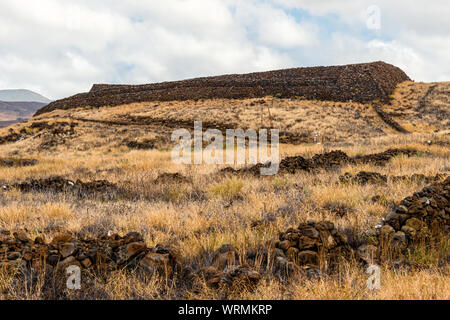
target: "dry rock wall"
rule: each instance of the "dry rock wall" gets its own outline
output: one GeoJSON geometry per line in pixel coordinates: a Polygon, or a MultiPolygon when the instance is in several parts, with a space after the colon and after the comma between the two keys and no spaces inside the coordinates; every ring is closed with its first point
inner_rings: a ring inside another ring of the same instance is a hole
{"type": "Polygon", "coordinates": [[[366,231],[360,235],[360,240],[361,245],[358,249],[358,255],[365,261],[369,263],[401,258],[406,250],[415,244],[424,242],[437,237],[449,237],[450,215],[450,176],[440,183],[435,183],[426,187],[410,196],[405,198],[385,217],[381,223],[366,231]]]}
{"type": "MultiPolygon", "coordinates": [[[[345,164],[365,164],[370,163],[378,166],[382,166],[387,162],[394,157],[402,155],[410,157],[418,154],[417,151],[410,149],[389,149],[384,152],[373,154],[351,157],[341,150],[337,150],[321,154],[315,154],[311,159],[306,159],[301,156],[295,156],[287,157],[281,160],[279,166],[279,172],[294,174],[300,171],[314,172],[320,169],[325,169],[327,170],[341,166],[345,164]]],[[[229,167],[224,168],[219,172],[233,174],[260,174],[260,169],[267,166],[260,163],[253,166],[236,169],[229,167]]]]}
{"type": "Polygon", "coordinates": [[[366,264],[385,262],[389,263],[405,260],[405,254],[414,250],[414,245],[449,236],[450,216],[450,176],[443,181],[434,183],[404,199],[389,213],[383,219],[381,223],[359,234],[356,242],[351,245],[348,236],[335,228],[333,223],[328,221],[302,223],[298,228],[291,228],[280,234],[279,239],[275,244],[278,251],[276,261],[294,271],[297,267],[318,268],[322,271],[331,271],[343,261],[349,261],[355,259],[366,264]]]}
{"type": "Polygon", "coordinates": [[[36,116],[57,109],[66,109],[89,106],[93,107],[110,106],[139,102],[225,98],[233,99],[254,98],[276,95],[286,98],[298,97],[321,100],[367,102],[376,100],[388,102],[390,95],[398,84],[411,79],[402,70],[392,65],[382,62],[323,67],[296,68],[256,73],[227,75],[142,85],[117,85],[97,84],[93,86],[90,92],[78,94],[71,97],[55,101],[37,111],[36,116]]]}

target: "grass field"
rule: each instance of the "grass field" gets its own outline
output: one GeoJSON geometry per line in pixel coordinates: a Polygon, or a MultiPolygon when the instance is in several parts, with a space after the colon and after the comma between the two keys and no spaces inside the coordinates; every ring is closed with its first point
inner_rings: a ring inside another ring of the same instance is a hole
{"type": "MultiPolygon", "coordinates": [[[[417,181],[390,181],[384,185],[342,184],[338,177],[347,172],[371,171],[391,176],[422,174],[429,176],[450,172],[450,135],[447,118],[441,119],[442,113],[449,112],[447,104],[438,95],[441,113],[429,113],[419,119],[412,102],[419,99],[414,95],[408,96],[405,92],[427,91],[427,85],[407,83],[397,89],[392,106],[384,106],[386,112],[398,111],[401,115],[391,115],[411,134],[399,134],[380,120],[370,106],[353,103],[337,103],[314,101],[294,101],[266,98],[266,103],[259,105],[253,101],[209,101],[131,105],[109,108],[55,111],[11,128],[16,131],[24,128],[24,140],[0,145],[0,157],[34,158],[39,161],[36,165],[23,167],[0,167],[0,185],[52,176],[62,176],[74,181],[108,180],[123,191],[110,199],[88,195],[79,197],[63,192],[21,192],[16,189],[0,191],[0,230],[26,229],[30,236],[43,236],[49,240],[61,230],[77,233],[82,230],[93,236],[110,231],[121,234],[140,232],[149,247],[161,244],[174,246],[181,252],[183,264],[194,270],[210,265],[212,254],[224,244],[230,244],[240,253],[262,246],[269,248],[280,232],[309,220],[330,220],[339,229],[355,236],[378,223],[392,209],[392,205],[423,188],[427,184],[417,181]],[[176,165],[171,160],[171,145],[166,135],[174,128],[165,128],[159,124],[132,124],[128,126],[103,122],[89,122],[74,119],[92,119],[102,121],[118,121],[128,115],[186,121],[201,120],[222,125],[233,123],[242,128],[257,128],[267,126],[269,106],[274,127],[306,137],[310,140],[300,144],[282,144],[280,150],[281,158],[298,154],[306,158],[325,152],[339,149],[351,156],[380,152],[390,148],[410,148],[421,152],[413,157],[399,156],[392,159],[383,167],[370,164],[348,165],[315,173],[280,174],[267,177],[244,175],[233,176],[220,173],[221,165],[176,165]],[[60,122],[75,122],[74,132],[54,133],[29,127],[33,121],[60,122]],[[132,150],[123,141],[142,141],[146,139],[156,141],[158,146],[150,150],[132,150]],[[186,180],[157,179],[162,173],[180,173],[186,180]],[[312,143],[315,131],[321,131],[322,144],[312,143]],[[344,207],[344,215],[333,213],[332,207],[344,207]],[[380,201],[373,202],[373,196],[379,196],[380,201]]],[[[312,279],[299,275],[287,278],[278,276],[271,266],[257,265],[251,266],[262,275],[257,287],[215,289],[207,286],[206,281],[198,280],[191,286],[164,276],[143,278],[125,270],[116,270],[106,279],[95,277],[79,291],[65,291],[49,295],[54,298],[83,299],[348,299],[450,299],[449,264],[441,262],[449,256],[449,240],[443,237],[440,249],[426,247],[409,258],[417,267],[396,269],[387,264],[381,266],[381,290],[367,289],[365,269],[355,262],[342,266],[340,272],[312,279]]],[[[32,286],[18,279],[13,272],[0,271],[0,299],[44,299],[47,289],[39,280],[32,286]]],[[[0,137],[9,134],[9,128],[0,130],[0,137]]]]}

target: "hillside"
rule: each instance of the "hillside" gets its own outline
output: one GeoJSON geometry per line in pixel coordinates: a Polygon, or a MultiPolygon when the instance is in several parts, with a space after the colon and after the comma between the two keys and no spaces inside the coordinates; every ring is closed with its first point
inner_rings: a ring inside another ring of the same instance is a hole
{"type": "MultiPolygon", "coordinates": [[[[336,86],[321,92],[319,83],[306,87],[317,98],[269,94],[253,96],[252,85],[244,92],[251,97],[218,97],[187,99],[187,95],[178,96],[180,100],[123,102],[138,96],[148,99],[153,87],[94,86],[92,92],[54,103],[32,118],[0,130],[0,289],[0,299],[326,299],[450,299],[449,212],[450,204],[450,82],[422,83],[385,78],[376,82],[365,82],[366,75],[353,74],[352,82],[362,91],[345,88],[342,101],[325,100],[340,92],[336,86]],[[171,132],[180,128],[193,129],[193,121],[203,121],[203,129],[255,128],[280,128],[280,171],[272,176],[260,176],[260,165],[205,164],[185,165],[173,162],[171,132]],[[65,267],[75,264],[82,272],[81,290],[67,290],[65,267]],[[367,287],[367,266],[380,266],[382,285],[377,291],[367,287]],[[37,282],[24,282],[23,274],[34,274],[37,282]],[[92,104],[84,105],[86,96],[92,104]]],[[[188,90],[189,95],[208,93],[211,87],[169,87],[162,90],[167,95],[188,90]]],[[[205,83],[218,83],[208,78],[205,83]]],[[[227,93],[224,87],[216,92],[227,93]]]]}
{"type": "Polygon", "coordinates": [[[357,144],[369,139],[378,138],[399,134],[397,125],[411,133],[430,133],[444,131],[449,128],[449,116],[450,104],[447,97],[450,89],[450,83],[427,84],[423,83],[405,82],[400,84],[393,94],[391,104],[387,104],[306,100],[298,98],[290,99],[269,97],[249,99],[218,99],[190,101],[145,102],[112,107],[108,106],[97,108],[76,108],[65,110],[57,110],[34,117],[26,123],[10,127],[14,134],[0,131],[0,151],[2,141],[18,140],[24,137],[24,141],[8,146],[9,152],[41,152],[48,149],[56,151],[98,149],[105,150],[119,150],[132,148],[144,148],[163,149],[171,146],[170,135],[175,128],[186,128],[192,131],[194,120],[202,120],[204,129],[213,128],[224,130],[228,128],[257,128],[273,127],[281,130],[280,143],[299,145],[313,143],[316,132],[320,132],[321,140],[326,146],[333,147],[349,144],[357,144]],[[73,134],[63,136],[49,132],[45,124],[41,130],[39,123],[53,123],[55,122],[67,123],[61,126],[62,133],[68,130],[73,134]],[[426,110],[420,107],[426,94],[426,110]],[[427,93],[430,86],[436,86],[432,93],[427,93]]]}
{"type": "Polygon", "coordinates": [[[13,102],[38,102],[42,103],[47,104],[51,102],[51,100],[35,92],[29,90],[23,89],[13,89],[9,90],[0,90],[0,101],[13,102]]]}
{"type": "Polygon", "coordinates": [[[36,111],[46,105],[46,103],[36,102],[28,102],[24,101],[12,102],[8,102],[0,101],[0,128],[8,126],[16,122],[26,120],[32,117],[36,111]]]}
{"type": "Polygon", "coordinates": [[[48,104],[48,103],[52,101],[37,93],[27,90],[17,89],[19,90],[0,90],[0,128],[8,126],[16,122],[26,120],[32,117],[36,111],[48,104]]]}

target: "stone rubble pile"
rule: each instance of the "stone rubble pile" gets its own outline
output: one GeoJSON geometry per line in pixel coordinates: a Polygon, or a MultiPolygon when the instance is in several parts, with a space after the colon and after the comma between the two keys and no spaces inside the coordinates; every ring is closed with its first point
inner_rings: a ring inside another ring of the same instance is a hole
{"type": "Polygon", "coordinates": [[[261,274],[253,267],[259,253],[262,268],[273,262],[275,273],[282,272],[286,273],[305,272],[309,276],[314,277],[335,271],[344,263],[355,259],[365,263],[378,263],[386,257],[391,260],[397,256],[383,256],[383,252],[390,251],[400,254],[417,242],[434,237],[448,236],[450,232],[450,176],[443,181],[430,185],[404,199],[383,219],[382,223],[360,234],[356,243],[329,221],[309,221],[279,234],[279,239],[270,245],[265,245],[254,252],[249,251],[241,255],[232,245],[224,245],[216,251],[212,259],[200,257],[210,261],[193,272],[179,250],[174,246],[166,246],[158,245],[152,248],[147,247],[141,234],[133,232],[123,236],[116,234],[101,234],[96,237],[90,237],[85,234],[59,233],[49,243],[41,235],[32,239],[25,230],[7,231],[0,231],[0,270],[64,271],[68,266],[77,266],[82,270],[86,270],[95,274],[103,274],[124,268],[138,271],[147,276],[160,275],[167,277],[180,276],[184,279],[202,279],[212,288],[248,286],[255,287],[262,278],[261,274]]]}
{"type": "Polygon", "coordinates": [[[73,181],[67,179],[60,176],[51,176],[51,177],[39,179],[28,179],[24,182],[2,185],[1,190],[7,190],[16,189],[22,192],[55,192],[53,193],[69,192],[81,196],[97,194],[109,194],[111,195],[123,193],[121,189],[111,182],[104,180],[98,180],[86,182],[83,182],[79,180],[73,181]]]}
{"type": "Polygon", "coordinates": [[[364,155],[356,156],[352,158],[355,163],[370,163],[378,166],[382,166],[391,159],[397,156],[403,155],[409,157],[417,155],[419,153],[415,150],[411,149],[399,149],[389,149],[383,152],[375,154],[364,155]]]}
{"type": "MultiPolygon", "coordinates": [[[[392,158],[400,155],[411,156],[416,155],[418,151],[407,149],[389,149],[380,153],[361,156],[349,157],[345,152],[338,150],[315,155],[311,158],[307,159],[301,156],[295,156],[287,157],[281,160],[279,166],[279,172],[293,174],[299,171],[303,171],[312,172],[316,170],[323,169],[329,170],[347,164],[358,164],[371,163],[381,167],[392,158]]],[[[262,163],[253,166],[236,169],[229,167],[227,167],[221,170],[222,173],[229,173],[233,174],[240,173],[260,174],[260,169],[268,165],[262,163]]]]}
{"type": "Polygon", "coordinates": [[[387,176],[376,172],[371,172],[361,171],[354,175],[353,175],[347,172],[339,177],[339,181],[342,183],[356,183],[361,185],[372,184],[383,184],[387,183],[387,176]]]}
{"type": "MultiPolygon", "coordinates": [[[[258,284],[262,276],[254,267],[257,253],[247,252],[242,256],[230,245],[223,245],[215,254],[210,263],[194,272],[187,268],[181,253],[175,246],[158,246],[151,248],[147,247],[141,234],[133,232],[123,236],[116,234],[101,234],[95,238],[81,234],[59,233],[49,242],[41,236],[31,239],[25,230],[18,230],[14,232],[0,231],[0,269],[5,270],[64,271],[67,267],[75,265],[84,270],[99,274],[125,268],[136,270],[150,276],[157,274],[172,278],[175,274],[192,279],[204,279],[207,285],[214,288],[244,286],[253,287],[258,284]]],[[[304,271],[309,276],[315,277],[335,271],[341,264],[356,259],[366,263],[383,262],[383,252],[389,250],[400,254],[417,242],[434,237],[448,236],[450,232],[450,176],[442,182],[428,186],[401,201],[383,220],[381,224],[373,227],[359,235],[356,246],[353,239],[351,243],[346,234],[336,228],[332,222],[326,221],[301,223],[297,228],[290,228],[280,234],[278,239],[273,245],[273,254],[270,255],[275,267],[274,272],[294,273],[304,271]]],[[[269,264],[269,247],[265,246],[261,251],[261,266],[269,264]]],[[[396,258],[391,255],[387,259],[396,258]]]]}
{"type": "Polygon", "coordinates": [[[352,174],[348,172],[338,178],[341,183],[356,183],[361,185],[372,184],[385,184],[389,181],[396,182],[400,181],[423,182],[428,184],[442,180],[446,177],[446,174],[437,174],[434,176],[426,176],[423,174],[414,174],[410,176],[406,175],[402,176],[389,176],[381,174],[376,172],[371,172],[361,171],[356,174],[352,174]]]}
{"type": "Polygon", "coordinates": [[[399,83],[410,80],[408,76],[399,68],[383,62],[370,63],[325,67],[299,68],[237,75],[227,75],[192,79],[188,80],[141,85],[112,85],[98,84],[93,86],[90,92],[55,101],[37,111],[36,116],[54,110],[89,106],[93,107],[110,106],[139,102],[181,100],[192,100],[222,98],[237,99],[262,97],[275,95],[288,98],[299,97],[310,99],[338,101],[350,101],[367,102],[377,100],[387,102],[390,95],[399,83]]]}
{"type": "Polygon", "coordinates": [[[205,280],[207,285],[213,288],[242,286],[253,287],[260,281],[261,275],[246,263],[240,265],[238,253],[231,245],[223,245],[215,254],[212,265],[200,268],[196,273],[183,265],[183,258],[178,248],[171,245],[167,246],[158,245],[152,248],[147,247],[141,234],[132,232],[124,236],[116,234],[106,235],[102,234],[96,238],[64,233],[57,234],[48,244],[44,238],[39,236],[31,239],[23,229],[14,232],[0,231],[0,271],[6,270],[23,272],[44,272],[48,275],[66,271],[68,267],[73,266],[79,267],[81,271],[87,271],[102,277],[115,270],[136,270],[142,275],[149,277],[157,275],[174,278],[178,276],[187,279],[200,279],[205,280]]]}
{"type": "Polygon", "coordinates": [[[409,248],[420,241],[450,235],[450,176],[445,181],[428,186],[401,201],[399,205],[383,219],[382,223],[360,234],[356,246],[350,244],[347,236],[334,228],[333,223],[325,221],[303,223],[297,228],[291,228],[280,234],[279,239],[275,244],[276,263],[286,269],[294,272],[300,267],[327,272],[331,270],[342,262],[354,259],[368,264],[379,263],[388,259],[395,259],[401,256],[409,248]]]}
{"type": "Polygon", "coordinates": [[[157,178],[154,181],[155,184],[161,184],[169,182],[182,184],[183,183],[191,183],[192,181],[191,179],[177,172],[175,173],[164,172],[164,173],[159,174],[157,178]]]}
{"type": "Polygon", "coordinates": [[[194,274],[195,277],[205,280],[207,285],[212,288],[227,287],[240,287],[238,286],[255,287],[261,279],[260,273],[255,270],[247,263],[239,264],[239,255],[235,248],[227,244],[219,248],[215,254],[213,260],[212,265],[204,267],[194,274]]]}
{"type": "Polygon", "coordinates": [[[282,266],[293,268],[288,264],[291,262],[298,266],[324,271],[325,272],[333,270],[337,265],[343,261],[348,261],[352,258],[353,252],[347,241],[347,237],[341,232],[337,230],[332,222],[326,221],[316,222],[301,223],[297,228],[291,228],[280,234],[279,239],[275,244],[276,250],[276,263],[282,266]]]}
{"type": "Polygon", "coordinates": [[[343,164],[350,163],[352,162],[352,160],[347,154],[342,151],[338,150],[334,151],[333,151],[321,154],[317,154],[315,155],[311,158],[312,166],[319,168],[330,168],[337,167],[343,164]]]}
{"type": "Polygon", "coordinates": [[[43,270],[44,266],[46,270],[63,271],[70,266],[77,266],[81,269],[87,269],[93,272],[107,272],[124,268],[137,268],[147,274],[161,273],[170,274],[178,268],[178,256],[175,250],[158,246],[149,249],[144,242],[142,236],[137,233],[130,233],[122,237],[116,234],[110,235],[101,235],[97,238],[78,237],[69,233],[63,233],[56,235],[48,244],[42,236],[31,239],[25,231],[19,230],[11,234],[8,230],[0,232],[0,269],[4,268],[12,270],[30,269],[43,270]]]}
{"type": "Polygon", "coordinates": [[[53,135],[72,135],[76,132],[74,128],[78,125],[77,124],[76,122],[70,122],[62,121],[50,123],[48,122],[42,121],[40,122],[34,122],[28,127],[31,129],[36,130],[39,132],[45,132],[49,133],[53,135]]]}
{"type": "Polygon", "coordinates": [[[20,139],[24,139],[23,135],[14,131],[13,129],[9,129],[9,133],[8,134],[4,136],[0,136],[0,145],[10,143],[16,142],[22,140],[20,139]]]}
{"type": "Polygon", "coordinates": [[[380,260],[384,251],[392,249],[400,253],[411,245],[420,241],[435,237],[449,236],[450,218],[450,177],[448,177],[442,182],[433,184],[424,188],[419,192],[405,198],[383,219],[382,223],[366,231],[360,235],[360,242],[362,245],[358,248],[358,252],[361,258],[365,261],[375,261],[380,260]]]}
{"type": "Polygon", "coordinates": [[[5,167],[16,167],[33,166],[37,164],[39,162],[35,159],[31,159],[13,158],[0,158],[0,167],[4,166],[5,167]]]}

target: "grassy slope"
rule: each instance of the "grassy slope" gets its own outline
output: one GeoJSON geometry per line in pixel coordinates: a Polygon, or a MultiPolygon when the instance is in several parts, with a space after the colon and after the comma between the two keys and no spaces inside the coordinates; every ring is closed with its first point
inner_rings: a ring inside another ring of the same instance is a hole
{"type": "MultiPolygon", "coordinates": [[[[242,251],[278,237],[279,232],[306,220],[329,219],[342,229],[350,228],[357,232],[375,224],[389,211],[389,205],[421,189],[424,184],[407,182],[390,182],[387,186],[371,185],[341,185],[338,178],[343,172],[374,171],[389,175],[434,174],[450,171],[449,152],[449,131],[444,130],[443,121],[416,118],[411,115],[396,118],[403,126],[418,129],[410,135],[399,135],[379,120],[370,106],[327,102],[275,100],[271,111],[278,126],[297,132],[321,130],[326,139],[324,144],[281,145],[282,156],[298,154],[308,157],[327,150],[338,148],[352,155],[383,151],[390,147],[412,147],[430,154],[410,158],[396,157],[383,167],[368,165],[350,165],[331,172],[324,172],[314,175],[303,173],[263,178],[253,177],[231,178],[217,174],[217,166],[185,166],[172,164],[170,152],[163,149],[146,151],[129,149],[119,144],[123,138],[152,138],[161,133],[160,126],[119,126],[80,122],[74,136],[66,138],[66,143],[49,149],[38,149],[43,137],[32,137],[13,144],[0,145],[0,155],[33,156],[41,162],[36,166],[20,168],[0,168],[0,181],[10,182],[32,177],[45,177],[54,174],[82,180],[105,179],[142,196],[137,200],[118,199],[114,201],[103,201],[92,199],[76,199],[66,194],[21,193],[14,191],[0,193],[0,229],[26,228],[35,235],[48,228],[59,228],[74,231],[83,229],[124,232],[137,231],[143,234],[148,245],[173,243],[179,246],[185,258],[193,263],[205,249],[211,252],[227,242],[242,251]],[[179,172],[192,179],[192,183],[165,182],[155,184],[154,179],[162,172],[179,172]],[[341,218],[323,207],[330,203],[342,204],[354,211],[341,218]],[[373,203],[371,198],[376,195],[382,196],[382,203],[373,203]],[[254,227],[255,223],[265,221],[272,216],[274,221],[254,227]],[[444,143],[428,145],[426,140],[439,141],[444,143]],[[355,109],[360,110],[363,120],[355,115],[355,109]],[[434,121],[432,129],[424,124],[434,121]]],[[[314,282],[297,279],[283,285],[272,274],[265,274],[261,283],[254,292],[244,291],[228,293],[227,298],[271,299],[450,299],[448,269],[437,269],[437,260],[427,256],[413,258],[426,264],[428,268],[407,272],[382,269],[382,290],[373,292],[365,288],[366,275],[363,270],[351,265],[340,279],[327,278],[314,282]]],[[[260,127],[260,106],[250,106],[251,101],[218,101],[201,101],[195,104],[183,103],[145,104],[90,110],[57,111],[39,118],[54,121],[57,116],[99,119],[123,119],[123,114],[192,120],[197,119],[228,122],[233,120],[248,127],[260,127]]],[[[109,282],[100,282],[76,298],[224,298],[219,292],[203,287],[194,292],[187,292],[160,279],[144,282],[117,272],[109,282]]],[[[39,298],[39,289],[26,293],[14,286],[11,278],[4,274],[0,278],[0,298],[39,298]]],[[[398,90],[394,102],[408,110],[416,97],[400,97],[398,90]]],[[[48,232],[46,237],[51,238],[54,233],[48,232]]]]}

